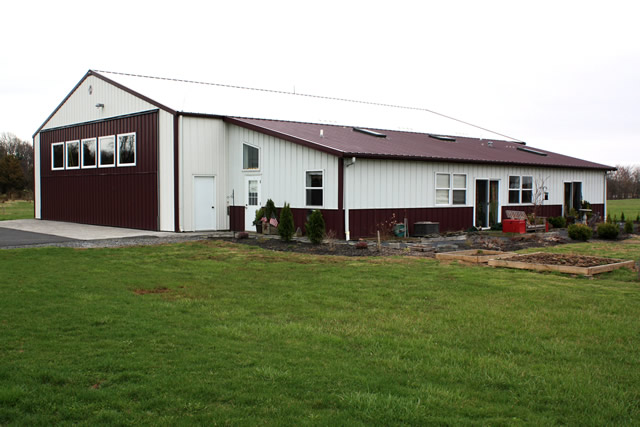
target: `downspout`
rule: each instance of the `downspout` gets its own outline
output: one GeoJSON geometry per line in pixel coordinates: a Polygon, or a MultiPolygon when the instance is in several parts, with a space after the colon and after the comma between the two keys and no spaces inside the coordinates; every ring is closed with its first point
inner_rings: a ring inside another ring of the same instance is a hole
{"type": "Polygon", "coordinates": [[[356,161],[356,157],[352,157],[351,160],[344,161],[344,166],[343,189],[343,200],[345,217],[344,221],[345,225],[345,237],[346,241],[350,241],[349,217],[349,211],[347,193],[346,189],[347,187],[347,167],[354,165],[356,161]]]}

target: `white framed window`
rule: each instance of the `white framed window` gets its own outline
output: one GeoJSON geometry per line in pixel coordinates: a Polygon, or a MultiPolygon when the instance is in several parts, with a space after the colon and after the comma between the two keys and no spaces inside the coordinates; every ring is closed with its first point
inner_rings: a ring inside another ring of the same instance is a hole
{"type": "Polygon", "coordinates": [[[109,136],[104,136],[99,138],[98,143],[98,167],[102,168],[115,166],[115,138],[114,134],[109,136]]]}
{"type": "Polygon", "coordinates": [[[52,158],[51,169],[54,170],[64,170],[65,167],[64,152],[65,151],[64,142],[54,143],[51,146],[51,160],[52,158]]]}
{"type": "Polygon", "coordinates": [[[117,137],[117,166],[136,166],[136,133],[128,133],[126,134],[119,134],[117,137]]]}
{"type": "Polygon", "coordinates": [[[305,194],[306,206],[320,207],[323,206],[323,185],[324,181],[323,176],[324,174],[322,170],[313,170],[305,172],[305,194]]]}
{"type": "Polygon", "coordinates": [[[533,201],[533,176],[509,176],[509,204],[531,204],[533,201]]]}
{"type": "Polygon", "coordinates": [[[97,164],[97,142],[96,138],[91,138],[89,139],[83,139],[81,142],[81,168],[96,168],[97,164]]]}
{"type": "Polygon", "coordinates": [[[466,174],[436,173],[436,184],[435,186],[436,196],[435,205],[466,205],[467,182],[467,178],[466,174]]]}
{"type": "Polygon", "coordinates": [[[80,169],[80,142],[77,140],[73,141],[66,141],[66,169],[80,169]]]}
{"type": "Polygon", "coordinates": [[[243,170],[260,170],[260,159],[259,161],[260,150],[259,148],[245,143],[243,143],[243,170]]]}

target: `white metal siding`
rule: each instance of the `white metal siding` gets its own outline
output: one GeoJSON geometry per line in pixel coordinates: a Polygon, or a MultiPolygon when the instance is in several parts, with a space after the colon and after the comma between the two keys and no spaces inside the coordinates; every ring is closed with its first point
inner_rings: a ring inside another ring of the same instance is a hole
{"type": "Polygon", "coordinates": [[[41,179],[40,170],[40,143],[39,132],[34,138],[33,144],[34,150],[34,194],[35,216],[36,219],[41,219],[41,188],[40,177],[41,179]]]}
{"type": "Polygon", "coordinates": [[[475,199],[475,179],[500,179],[500,205],[508,205],[508,179],[510,175],[533,176],[534,181],[544,179],[549,193],[549,200],[544,202],[545,205],[562,205],[564,201],[564,182],[579,181],[583,183],[583,198],[592,203],[600,204],[605,202],[604,184],[606,175],[604,171],[596,171],[572,169],[494,166],[488,165],[453,163],[435,163],[423,162],[358,159],[355,164],[348,167],[345,174],[347,207],[351,209],[375,209],[404,207],[411,208],[435,206],[435,174],[439,172],[462,174],[467,174],[467,206],[473,206],[475,199]]]}
{"type": "Polygon", "coordinates": [[[43,129],[49,129],[67,125],[99,120],[139,112],[158,109],[157,107],[114,86],[94,76],[89,76],[82,83],[71,95],[50,120],[46,124],[43,129]],[[104,104],[104,108],[96,108],[96,104],[104,104]],[[89,93],[89,85],[92,89],[92,94],[89,93]]]}
{"type": "Polygon", "coordinates": [[[277,138],[233,125],[228,125],[230,184],[229,194],[233,189],[235,196],[235,206],[246,205],[245,176],[257,175],[261,176],[261,198],[260,202],[263,206],[268,198],[272,199],[276,206],[282,206],[286,202],[290,204],[292,208],[306,208],[306,194],[305,189],[306,171],[317,170],[324,170],[323,183],[324,190],[322,209],[338,209],[338,157],[315,150],[277,138]],[[243,143],[260,148],[260,171],[243,171],[243,143]]]}
{"type": "Polygon", "coordinates": [[[158,119],[159,123],[158,140],[158,190],[159,228],[163,231],[179,231],[175,230],[174,203],[174,116],[164,110],[160,110],[158,119]]]}
{"type": "Polygon", "coordinates": [[[231,193],[228,189],[228,153],[225,132],[225,124],[220,119],[204,118],[181,117],[180,128],[180,153],[179,157],[180,167],[180,222],[182,231],[194,231],[194,176],[214,176],[216,200],[215,206],[216,214],[216,229],[229,229],[229,218],[227,214],[227,196],[231,193]]]}

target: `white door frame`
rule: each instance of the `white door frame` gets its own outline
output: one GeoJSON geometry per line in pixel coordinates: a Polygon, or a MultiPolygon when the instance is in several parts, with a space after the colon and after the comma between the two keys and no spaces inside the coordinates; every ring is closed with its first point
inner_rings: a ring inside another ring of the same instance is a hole
{"type": "Polygon", "coordinates": [[[193,212],[192,216],[193,230],[196,231],[203,231],[216,230],[217,219],[216,204],[216,175],[193,175],[192,181],[193,185],[193,212]],[[213,181],[213,194],[212,196],[213,204],[211,207],[213,217],[212,218],[212,227],[203,228],[199,228],[196,220],[198,205],[198,196],[196,190],[196,184],[197,178],[211,178],[213,181]]]}
{"type": "Polygon", "coordinates": [[[255,216],[256,211],[259,210],[262,205],[261,194],[261,175],[249,175],[245,176],[243,193],[245,202],[245,223],[244,228],[248,231],[255,231],[255,227],[253,223],[255,216]],[[249,181],[257,181],[258,191],[257,204],[250,206],[249,203],[249,196],[248,192],[249,188],[249,181]]]}

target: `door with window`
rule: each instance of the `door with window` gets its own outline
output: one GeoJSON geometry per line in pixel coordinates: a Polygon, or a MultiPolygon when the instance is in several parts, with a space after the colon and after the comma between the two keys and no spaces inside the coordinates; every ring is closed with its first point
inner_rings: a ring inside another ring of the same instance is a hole
{"type": "Polygon", "coordinates": [[[251,231],[256,229],[253,223],[255,216],[261,205],[260,189],[261,185],[261,177],[257,176],[247,176],[245,179],[245,230],[251,231]]]}
{"type": "Polygon", "coordinates": [[[211,176],[194,176],[194,229],[197,231],[212,230],[216,230],[215,211],[215,178],[211,176]]]}
{"type": "Polygon", "coordinates": [[[564,182],[564,215],[568,215],[572,208],[577,211],[581,209],[582,199],[582,182],[564,182]]]}
{"type": "Polygon", "coordinates": [[[499,222],[499,180],[477,179],[476,184],[475,223],[475,227],[480,228],[488,228],[499,222]]]}

